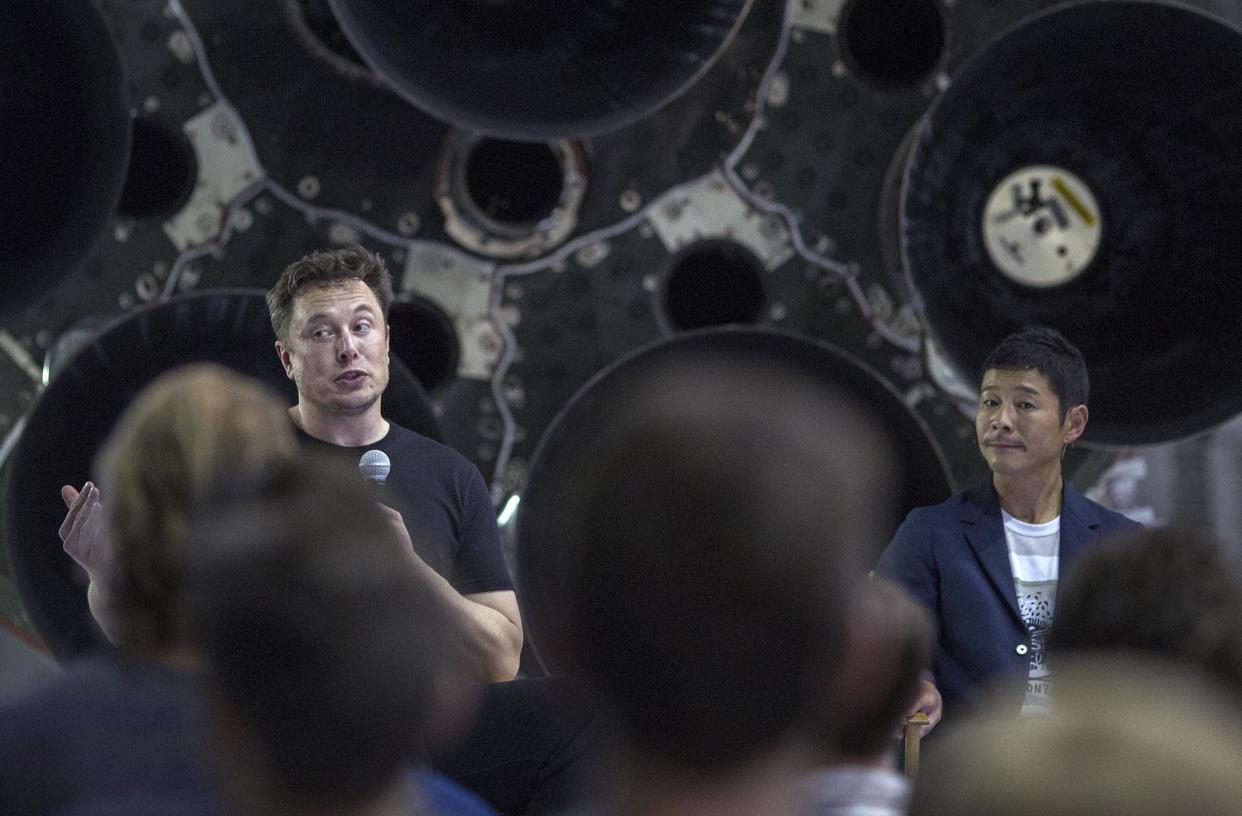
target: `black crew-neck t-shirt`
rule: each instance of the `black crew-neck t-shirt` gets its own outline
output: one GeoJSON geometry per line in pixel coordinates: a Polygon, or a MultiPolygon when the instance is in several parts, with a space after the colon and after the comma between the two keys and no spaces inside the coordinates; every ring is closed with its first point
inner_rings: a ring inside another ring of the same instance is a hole
{"type": "Polygon", "coordinates": [[[314,438],[299,429],[298,434],[306,443],[357,464],[363,453],[370,450],[382,450],[391,461],[391,470],[384,485],[378,488],[378,499],[401,513],[417,554],[462,595],[513,589],[513,584],[501,551],[495,513],[489,492],[477,468],[458,451],[392,422],[386,436],[372,445],[353,447],[337,446],[314,438]]]}

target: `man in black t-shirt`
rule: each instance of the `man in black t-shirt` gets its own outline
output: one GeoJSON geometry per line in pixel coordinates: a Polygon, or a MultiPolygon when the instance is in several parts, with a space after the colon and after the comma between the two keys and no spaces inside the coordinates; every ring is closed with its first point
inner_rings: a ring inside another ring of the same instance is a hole
{"type": "Polygon", "coordinates": [[[392,466],[380,497],[392,524],[408,543],[415,569],[444,602],[455,625],[472,678],[484,684],[478,724],[461,744],[432,751],[433,765],[490,800],[503,813],[531,812],[563,804],[569,769],[594,740],[590,709],[571,703],[579,697],[559,680],[510,682],[518,670],[523,633],[516,595],[502,557],[491,498],[477,469],[462,454],[384,419],[380,403],[389,378],[388,308],[392,300],[392,279],[382,259],[360,247],[313,253],[287,267],[267,295],[279,359],[297,388],[298,400],[288,413],[308,442],[333,449],[356,462],[367,449],[385,450],[392,466]]]}
{"type": "Polygon", "coordinates": [[[489,492],[477,468],[454,449],[390,422],[388,433],[373,444],[360,446],[329,446],[300,431],[301,438],[309,444],[338,453],[355,466],[367,451],[381,451],[389,457],[390,470],[377,493],[380,502],[400,513],[417,556],[463,595],[513,591],[513,585],[501,552],[494,509],[489,492]]]}
{"type": "MultiPolygon", "coordinates": [[[[381,414],[381,399],[389,379],[389,334],[386,315],[392,299],[392,279],[382,261],[360,246],[332,252],[315,252],[287,267],[267,295],[279,359],[297,388],[298,401],[289,411],[292,422],[310,438],[345,449],[370,448],[389,437],[393,427],[381,414]]],[[[414,559],[417,570],[445,603],[462,636],[476,679],[485,682],[511,680],[517,672],[523,635],[516,597],[511,584],[500,584],[482,591],[467,591],[452,585],[454,565],[430,565],[420,556],[414,559]]],[[[430,509],[434,515],[406,521],[399,507],[388,510],[395,527],[407,534],[414,554],[430,546],[472,550],[476,545],[500,551],[491,521],[490,540],[479,542],[445,541],[437,530],[434,543],[413,544],[419,530],[451,525],[451,518],[463,512],[462,495],[452,495],[456,470],[470,466],[460,455],[446,448],[442,457],[426,464],[425,478],[414,481],[414,496],[443,492],[430,509]]]]}

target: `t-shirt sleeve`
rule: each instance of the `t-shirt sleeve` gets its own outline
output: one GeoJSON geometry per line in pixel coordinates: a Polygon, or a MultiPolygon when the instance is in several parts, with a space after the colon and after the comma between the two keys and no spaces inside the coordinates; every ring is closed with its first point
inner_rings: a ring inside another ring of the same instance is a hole
{"type": "Polygon", "coordinates": [[[459,549],[453,567],[451,583],[458,592],[465,594],[514,589],[514,585],[502,553],[495,512],[486,486],[477,470],[471,468],[465,496],[463,519],[459,549]]]}

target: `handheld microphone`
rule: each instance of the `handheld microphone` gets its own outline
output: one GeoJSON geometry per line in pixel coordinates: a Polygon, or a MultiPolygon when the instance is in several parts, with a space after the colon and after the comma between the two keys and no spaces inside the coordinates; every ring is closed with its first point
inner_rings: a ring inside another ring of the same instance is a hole
{"type": "Polygon", "coordinates": [[[387,454],[381,450],[373,449],[363,453],[359,461],[359,470],[367,482],[378,488],[384,485],[391,470],[391,461],[387,454]]]}

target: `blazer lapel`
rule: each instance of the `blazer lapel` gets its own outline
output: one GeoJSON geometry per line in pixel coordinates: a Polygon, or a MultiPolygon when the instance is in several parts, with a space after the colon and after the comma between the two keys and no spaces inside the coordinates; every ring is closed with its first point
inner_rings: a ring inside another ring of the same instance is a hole
{"type": "Polygon", "coordinates": [[[1060,542],[1060,557],[1062,565],[1069,562],[1097,537],[1101,522],[1098,512],[1087,499],[1066,481],[1063,488],[1060,542]]]}
{"type": "Polygon", "coordinates": [[[1025,627],[1017,603],[1016,592],[998,499],[990,480],[986,484],[968,493],[962,504],[960,520],[964,535],[982,566],[985,573],[1007,605],[1014,619],[1020,626],[1025,627]]]}

